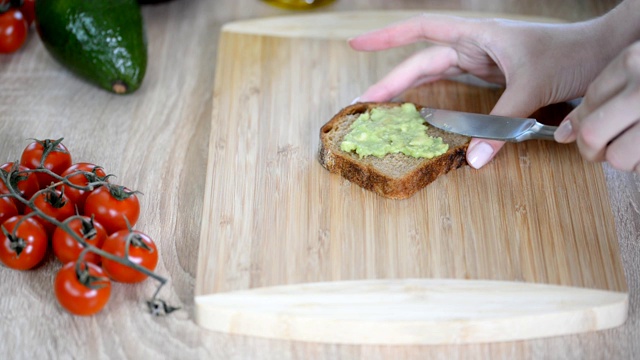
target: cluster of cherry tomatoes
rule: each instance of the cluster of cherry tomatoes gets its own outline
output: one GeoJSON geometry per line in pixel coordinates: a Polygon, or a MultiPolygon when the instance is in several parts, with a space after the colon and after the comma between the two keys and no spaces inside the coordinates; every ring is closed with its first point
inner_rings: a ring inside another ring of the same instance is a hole
{"type": "Polygon", "coordinates": [[[156,267],[158,260],[158,252],[154,241],[144,233],[132,229],[139,217],[140,207],[136,192],[109,182],[109,177],[102,167],[86,162],[73,163],[70,152],[60,140],[35,140],[24,149],[19,162],[10,162],[0,165],[0,261],[7,267],[18,270],[32,269],[43,261],[50,248],[63,265],[57,274],[54,286],[56,296],[61,305],[71,313],[79,315],[90,315],[102,310],[110,297],[111,281],[130,283],[142,282],[156,267]]]}
{"type": "Polygon", "coordinates": [[[0,0],[0,53],[11,53],[16,51],[22,47],[28,36],[29,29],[35,18],[35,0],[0,0]]]}

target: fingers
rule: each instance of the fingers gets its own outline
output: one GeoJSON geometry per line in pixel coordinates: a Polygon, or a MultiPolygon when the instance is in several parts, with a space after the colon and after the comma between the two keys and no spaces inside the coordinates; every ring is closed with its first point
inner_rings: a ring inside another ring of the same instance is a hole
{"type": "Polygon", "coordinates": [[[601,161],[605,160],[605,153],[607,145],[640,120],[640,97],[628,91],[624,91],[583,118],[577,117],[571,123],[578,122],[578,133],[576,139],[579,149],[584,158],[591,161],[601,161]]]}
{"type": "Polygon", "coordinates": [[[437,46],[433,46],[415,54],[404,61],[397,66],[383,78],[378,82],[367,89],[359,98],[360,101],[375,101],[377,102],[388,101],[399,95],[408,89],[423,83],[437,80],[445,76],[457,75],[462,72],[457,68],[457,55],[455,50],[447,47],[437,46]]]}
{"type": "Polygon", "coordinates": [[[576,141],[580,152],[585,159],[593,161],[607,161],[615,168],[626,171],[633,171],[640,172],[640,41],[627,49],[610,64],[605,69],[589,87],[582,103],[567,116],[556,133],[555,138],[562,142],[576,141]]]}
{"type": "Polygon", "coordinates": [[[529,116],[542,106],[544,101],[536,96],[536,91],[540,90],[531,87],[530,79],[523,79],[514,81],[508,85],[491,112],[492,116],[493,115],[524,118],[529,116]]]}
{"type": "Polygon", "coordinates": [[[620,61],[616,61],[610,66],[606,67],[592,83],[587,89],[584,100],[576,110],[577,117],[582,118],[593,112],[593,111],[601,106],[623,90],[627,83],[627,77],[625,76],[625,72],[620,63],[620,61]]]}
{"type": "Polygon", "coordinates": [[[622,91],[627,86],[629,74],[627,68],[630,64],[626,63],[629,58],[622,55],[613,60],[594,80],[587,89],[583,102],[573,112],[574,118],[584,118],[622,91]]]}
{"type": "Polygon", "coordinates": [[[466,158],[469,165],[476,169],[478,169],[482,167],[488,163],[494,157],[504,144],[504,142],[492,140],[484,139],[472,139],[467,150],[467,154],[466,158]]]}
{"type": "Polygon", "coordinates": [[[458,17],[430,14],[424,14],[409,19],[402,22],[363,34],[349,40],[349,44],[353,49],[361,51],[377,51],[425,40],[445,44],[455,43],[461,37],[470,32],[474,21],[458,17]]]}
{"type": "Polygon", "coordinates": [[[572,111],[563,122],[555,135],[556,139],[561,142],[569,142],[576,141],[579,149],[585,159],[593,161],[607,161],[614,167],[622,170],[631,171],[638,167],[638,158],[640,151],[640,139],[638,135],[640,119],[640,45],[636,44],[621,54],[599,75],[589,87],[582,104],[572,111]]]}
{"type": "Polygon", "coordinates": [[[577,135],[573,128],[572,123],[570,119],[573,118],[572,111],[559,125],[557,130],[555,131],[554,136],[555,141],[562,143],[570,143],[576,141],[577,135]]]}
{"type": "MultiPolygon", "coordinates": [[[[516,83],[507,88],[490,113],[494,115],[517,117],[526,117],[533,113],[536,109],[540,107],[537,102],[531,100],[530,95],[531,89],[528,90],[516,83]]],[[[504,142],[485,139],[472,139],[467,151],[467,162],[473,167],[477,169],[482,167],[492,160],[504,144],[504,142]]]]}
{"type": "Polygon", "coordinates": [[[605,160],[612,166],[617,169],[625,171],[635,171],[640,173],[640,151],[630,151],[630,149],[638,148],[638,144],[640,144],[640,122],[638,122],[613,141],[606,149],[605,156],[605,160]]]}
{"type": "Polygon", "coordinates": [[[627,78],[621,62],[617,59],[604,69],[602,73],[594,80],[588,88],[582,103],[572,111],[560,125],[554,136],[556,141],[562,143],[568,143],[576,141],[578,136],[575,130],[577,123],[583,122],[581,120],[592,114],[605,103],[622,91],[627,83],[627,78]]]}

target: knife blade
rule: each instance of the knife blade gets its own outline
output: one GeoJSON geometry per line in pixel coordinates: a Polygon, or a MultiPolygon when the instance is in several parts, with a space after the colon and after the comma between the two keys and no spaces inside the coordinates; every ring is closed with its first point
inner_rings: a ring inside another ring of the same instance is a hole
{"type": "Polygon", "coordinates": [[[535,139],[548,140],[554,140],[553,134],[558,127],[541,124],[536,119],[528,118],[518,118],[462,112],[430,108],[421,108],[420,113],[427,123],[435,127],[446,131],[471,137],[498,140],[512,142],[518,142],[535,139]]]}

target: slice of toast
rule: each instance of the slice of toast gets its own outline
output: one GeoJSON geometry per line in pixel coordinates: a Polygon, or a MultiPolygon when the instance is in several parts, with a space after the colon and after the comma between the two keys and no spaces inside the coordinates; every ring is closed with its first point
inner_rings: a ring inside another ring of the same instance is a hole
{"type": "MultiPolygon", "coordinates": [[[[361,157],[354,152],[343,152],[340,147],[344,137],[350,130],[350,126],[360,115],[375,107],[396,107],[403,103],[356,103],[343,109],[321,128],[320,133],[319,160],[323,167],[333,173],[339,174],[351,182],[385,197],[395,199],[403,199],[408,198],[432,182],[439,176],[466,164],[466,152],[470,138],[441,130],[428,125],[427,134],[434,137],[440,137],[450,146],[447,152],[431,159],[416,158],[399,153],[395,154],[388,154],[381,158],[374,156],[361,157]]],[[[420,110],[422,106],[416,104],[416,109],[420,110]]]]}

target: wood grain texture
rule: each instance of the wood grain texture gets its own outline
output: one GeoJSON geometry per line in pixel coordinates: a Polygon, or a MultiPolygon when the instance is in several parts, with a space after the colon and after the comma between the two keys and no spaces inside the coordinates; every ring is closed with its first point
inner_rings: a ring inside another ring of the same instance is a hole
{"type": "MultiPolygon", "coordinates": [[[[33,32],[25,48],[15,55],[0,56],[0,155],[3,160],[14,160],[31,136],[64,136],[76,158],[99,162],[117,175],[121,181],[144,192],[140,229],[156,237],[161,255],[159,272],[170,279],[163,297],[184,309],[167,318],[149,318],[140,300],[152,293],[154,285],[115,286],[111,300],[104,312],[92,318],[78,318],[67,315],[56,305],[51,286],[58,265],[52,261],[32,272],[19,273],[0,267],[0,335],[0,357],[10,359],[61,358],[137,359],[142,358],[193,359],[402,359],[539,358],[620,359],[640,357],[640,332],[638,290],[640,286],[640,179],[636,176],[606,169],[607,185],[616,222],[622,257],[630,292],[630,316],[624,326],[608,331],[540,340],[482,345],[454,346],[369,346],[323,345],[226,335],[201,329],[193,321],[195,277],[205,181],[215,67],[220,27],[229,21],[292,13],[273,8],[254,0],[175,0],[165,4],[145,7],[143,13],[148,33],[150,60],[146,80],[138,93],[128,97],[113,96],[80,81],[54,62],[48,55],[33,32]]],[[[338,2],[322,11],[407,9],[483,11],[565,18],[569,20],[580,20],[603,14],[618,1],[547,0],[535,1],[504,0],[480,1],[462,0],[351,0],[338,2]]],[[[365,88],[354,85],[342,99],[336,98],[330,105],[336,109],[347,104],[365,88]]],[[[383,75],[393,64],[379,64],[378,74],[383,75]]],[[[321,89],[322,97],[332,90],[321,89]]]]}
{"type": "MultiPolygon", "coordinates": [[[[412,47],[356,56],[343,39],[356,32],[357,21],[346,26],[346,36],[339,31],[343,20],[330,21],[322,14],[318,20],[308,16],[258,22],[260,26],[247,22],[225,26],[220,42],[214,93],[212,127],[196,290],[196,296],[279,285],[341,280],[411,278],[485,279],[554,284],[626,292],[626,285],[602,166],[582,160],[576,147],[538,141],[507,145],[491,166],[479,172],[465,167],[443,176],[407,200],[397,201],[385,199],[325,171],[317,160],[320,127],[337,112],[331,100],[346,98],[354,85],[370,83],[370,78],[379,78],[379,64],[395,63],[415,51],[412,47]],[[329,21],[337,40],[319,38],[312,29],[308,38],[296,30],[302,26],[324,28],[329,21]],[[291,28],[291,37],[268,30],[291,28]],[[331,89],[322,102],[316,98],[321,89],[331,89]],[[252,34],[257,28],[264,28],[267,35],[252,34]],[[243,181],[238,181],[237,174],[243,174],[243,181]]],[[[437,82],[410,92],[403,98],[429,107],[488,113],[501,93],[499,89],[451,82],[437,82]]],[[[198,324],[223,330],[226,317],[218,324],[215,316],[196,316],[198,324]]],[[[383,23],[391,23],[407,13],[375,13],[371,16],[383,23]]],[[[233,331],[273,336],[266,327],[233,327],[233,331]]],[[[405,334],[416,325],[407,323],[407,328],[395,327],[398,334],[405,334]]],[[[251,318],[251,311],[238,310],[238,316],[251,318]]],[[[519,336],[526,339],[538,333],[522,331],[519,336]]],[[[335,320],[335,332],[348,325],[335,320]]],[[[299,313],[299,318],[316,317],[311,308],[311,314],[299,313]]],[[[396,334],[390,332],[388,340],[397,343],[396,334]]],[[[389,312],[389,323],[393,323],[395,313],[389,312]]],[[[372,25],[363,22],[363,33],[372,25]]],[[[362,333],[363,342],[373,335],[362,333]]],[[[295,339],[294,332],[281,334],[295,339]]],[[[315,341],[330,341],[334,338],[319,338],[315,341]]],[[[305,332],[303,340],[311,340],[305,332]]]]}

